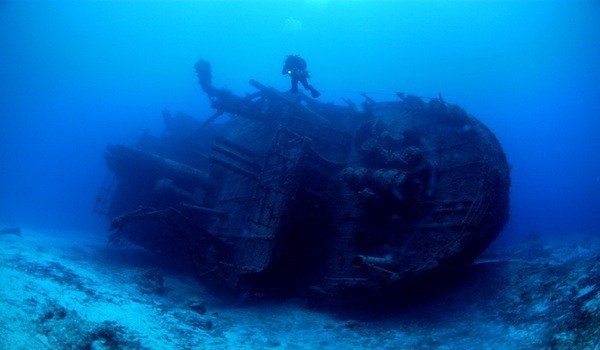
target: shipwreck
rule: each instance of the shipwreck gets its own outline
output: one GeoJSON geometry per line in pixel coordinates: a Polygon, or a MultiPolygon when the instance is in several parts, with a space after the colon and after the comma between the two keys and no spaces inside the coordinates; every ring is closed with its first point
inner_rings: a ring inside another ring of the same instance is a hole
{"type": "Polygon", "coordinates": [[[367,96],[360,107],[349,101],[344,105],[322,103],[300,93],[281,92],[256,81],[249,81],[255,91],[243,97],[213,86],[210,64],[200,60],[196,66],[199,82],[216,112],[203,122],[182,114],[164,114],[165,129],[160,137],[144,134],[134,145],[109,145],[105,155],[107,165],[117,181],[102,197],[110,199],[105,212],[111,217],[111,242],[125,240],[170,259],[181,259],[191,266],[198,278],[208,284],[257,293],[294,292],[327,299],[374,295],[386,291],[398,291],[469,264],[496,238],[508,219],[510,174],[506,157],[497,139],[489,129],[458,106],[437,98],[426,99],[399,93],[394,101],[376,102],[367,96]]]}

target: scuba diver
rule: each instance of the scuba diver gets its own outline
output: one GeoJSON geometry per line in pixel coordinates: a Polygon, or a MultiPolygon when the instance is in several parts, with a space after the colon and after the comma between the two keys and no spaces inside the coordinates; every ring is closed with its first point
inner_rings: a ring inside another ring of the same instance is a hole
{"type": "Polygon", "coordinates": [[[298,92],[298,81],[302,84],[305,89],[310,91],[313,98],[316,98],[320,96],[320,93],[312,85],[308,84],[307,78],[311,77],[309,73],[306,69],[307,65],[306,61],[297,55],[289,55],[286,59],[282,71],[282,75],[289,75],[291,78],[291,92],[296,93],[298,92]]]}

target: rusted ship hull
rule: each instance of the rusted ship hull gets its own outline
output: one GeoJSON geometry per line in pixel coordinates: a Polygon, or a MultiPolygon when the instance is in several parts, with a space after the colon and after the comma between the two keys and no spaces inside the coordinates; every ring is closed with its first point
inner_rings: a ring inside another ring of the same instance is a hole
{"type": "Polygon", "coordinates": [[[110,214],[113,218],[113,240],[126,239],[159,254],[187,259],[201,279],[235,289],[270,291],[310,291],[323,298],[355,294],[371,294],[386,289],[400,289],[426,276],[458,268],[472,261],[498,235],[508,218],[510,175],[506,158],[498,141],[485,126],[458,107],[447,103],[440,98],[427,101],[411,96],[400,96],[397,101],[375,102],[367,98],[362,108],[319,103],[300,94],[282,93],[252,80],[257,92],[243,98],[213,87],[208,64],[201,61],[197,67],[200,84],[211,99],[216,112],[211,120],[227,114],[230,119],[220,127],[197,123],[193,128],[176,128],[186,117],[169,117],[165,135],[138,143],[137,147],[113,146],[107,150],[107,163],[118,179],[110,214]]]}

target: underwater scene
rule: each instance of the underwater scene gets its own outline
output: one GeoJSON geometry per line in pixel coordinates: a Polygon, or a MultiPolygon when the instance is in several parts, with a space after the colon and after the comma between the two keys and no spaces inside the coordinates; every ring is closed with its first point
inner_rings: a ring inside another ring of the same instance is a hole
{"type": "Polygon", "coordinates": [[[566,1],[324,0],[266,1],[0,0],[0,349],[600,349],[600,1],[566,1]]]}

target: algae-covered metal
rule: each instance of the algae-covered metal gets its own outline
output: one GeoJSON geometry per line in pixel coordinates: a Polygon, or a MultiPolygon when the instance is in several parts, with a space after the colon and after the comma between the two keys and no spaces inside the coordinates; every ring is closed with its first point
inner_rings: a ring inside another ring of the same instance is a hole
{"type": "Polygon", "coordinates": [[[126,239],[159,254],[188,260],[200,279],[237,289],[260,291],[310,291],[319,297],[366,295],[383,290],[400,289],[444,271],[453,270],[470,262],[497,236],[507,220],[510,182],[507,160],[498,141],[485,126],[460,108],[439,98],[428,100],[399,94],[397,101],[377,102],[367,98],[360,110],[350,103],[346,106],[320,103],[301,94],[283,93],[254,81],[249,82],[257,91],[244,97],[213,87],[208,63],[200,61],[196,67],[200,84],[212,102],[216,113],[204,124],[184,115],[172,116],[165,113],[165,133],[160,137],[143,136],[135,146],[110,146],[106,154],[107,163],[118,179],[111,198],[112,240],[126,239]],[[210,123],[223,115],[229,116],[225,123],[210,123]]]}

